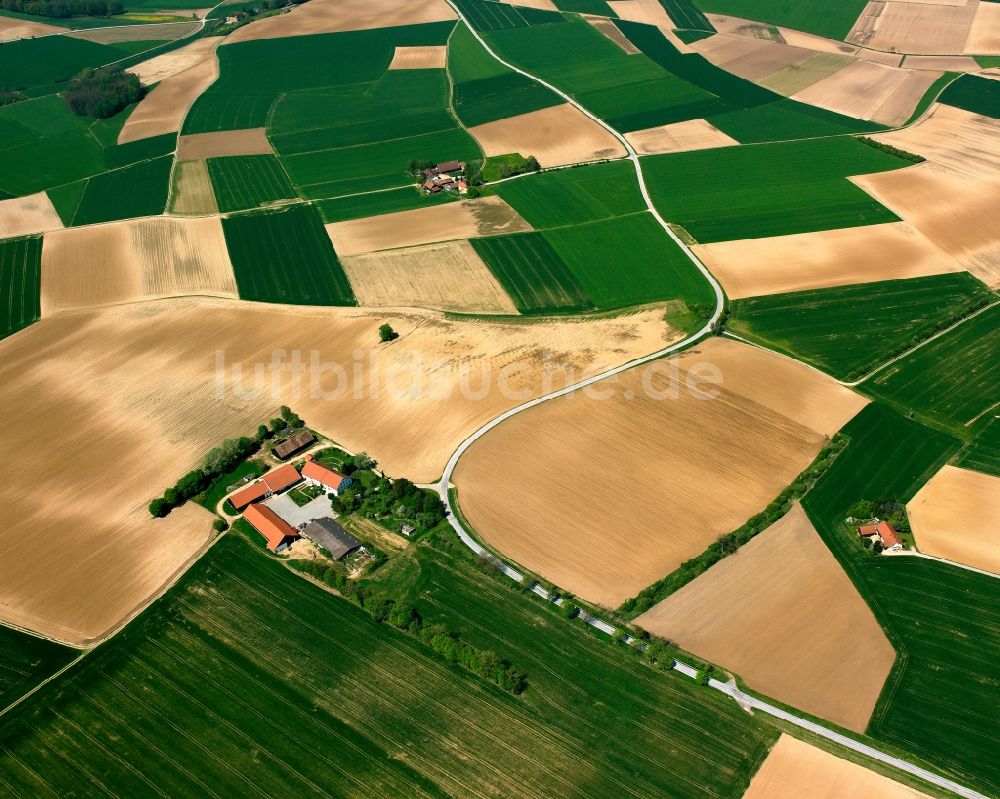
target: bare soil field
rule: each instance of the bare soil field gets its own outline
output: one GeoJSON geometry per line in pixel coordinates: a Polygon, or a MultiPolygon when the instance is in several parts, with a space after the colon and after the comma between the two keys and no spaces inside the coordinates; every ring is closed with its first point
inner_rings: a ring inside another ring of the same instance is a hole
{"type": "Polygon", "coordinates": [[[182,215],[204,215],[218,213],[218,207],[205,160],[195,160],[193,161],[179,161],[175,163],[170,196],[168,204],[171,213],[182,215]]]}
{"type": "Polygon", "coordinates": [[[964,48],[964,53],[983,55],[1000,53],[1000,7],[994,2],[979,2],[970,32],[964,48]]]}
{"type": "Polygon", "coordinates": [[[758,37],[719,33],[714,36],[696,41],[691,44],[691,49],[699,53],[714,64],[720,67],[734,60],[763,51],[768,51],[777,44],[772,40],[756,38],[758,37]]]}
{"type": "Polygon", "coordinates": [[[856,732],[864,731],[896,654],[875,617],[815,530],[797,502],[788,514],[731,555],[636,619],[636,624],[653,633],[677,642],[682,648],[738,674],[751,688],[856,732]]]}
{"type": "Polygon", "coordinates": [[[687,151],[737,145],[737,141],[716,128],[704,119],[695,119],[631,132],[623,135],[640,155],[647,155],[687,151]]]}
{"type": "Polygon", "coordinates": [[[909,69],[923,69],[941,72],[949,71],[954,72],[978,72],[981,68],[972,56],[932,56],[912,55],[904,57],[903,66],[909,69]]]}
{"type": "MultiPolygon", "coordinates": [[[[112,44],[122,42],[159,40],[173,40],[187,36],[195,32],[201,25],[196,22],[180,22],[176,23],[163,23],[148,25],[123,25],[91,29],[78,30],[68,34],[68,38],[76,38],[102,44],[112,44]]],[[[178,12],[169,12],[176,15],[178,12]]]]}
{"type": "Polygon", "coordinates": [[[215,59],[215,49],[223,40],[218,37],[205,37],[196,40],[189,44],[170,52],[159,55],[131,67],[127,70],[137,75],[144,84],[150,85],[185,71],[207,59],[215,59]]]}
{"type": "Polygon", "coordinates": [[[359,255],[364,253],[481,236],[530,231],[531,227],[516,211],[498,196],[491,196],[372,217],[327,224],[326,229],[339,256],[359,255]]]}
{"type": "Polygon", "coordinates": [[[552,0],[500,0],[506,4],[551,11],[559,11],[552,0]]]}
{"type": "Polygon", "coordinates": [[[902,54],[873,50],[863,47],[858,49],[856,56],[862,59],[884,64],[891,66],[901,66],[904,58],[902,54]]]}
{"type": "Polygon", "coordinates": [[[388,68],[391,70],[400,69],[445,68],[447,57],[447,46],[414,46],[412,47],[396,47],[393,58],[388,68]]]}
{"type": "Polygon", "coordinates": [[[860,119],[869,119],[892,127],[906,122],[929,87],[940,76],[940,72],[906,70],[862,60],[850,64],[793,95],[793,99],[860,119]]]}
{"type": "Polygon", "coordinates": [[[715,338],[675,358],[637,368],[588,389],[544,403],[501,424],[475,443],[460,460],[455,475],[461,508],[480,536],[505,555],[584,599],[612,608],[700,552],[720,535],[730,532],[765,506],[811,462],[829,432],[840,428],[866,401],[807,366],[737,342],[715,338]],[[722,384],[699,382],[721,376],[722,384]],[[609,464],[617,477],[609,482],[609,464]]]}
{"type": "Polygon", "coordinates": [[[392,313],[354,309],[316,309],[201,298],[149,302],[55,315],[0,343],[0,408],[8,418],[19,418],[23,451],[0,491],[6,521],[0,532],[5,554],[0,569],[0,619],[75,642],[102,635],[159,587],[208,540],[210,515],[192,504],[156,522],[149,517],[145,504],[197,463],[208,450],[226,437],[249,434],[284,403],[354,452],[365,448],[390,473],[423,482],[434,478],[457,443],[478,426],[520,401],[497,390],[497,371],[508,365],[510,389],[540,395],[546,373],[559,385],[558,368],[565,367],[581,375],[655,349],[676,336],[662,323],[663,308],[626,317],[582,322],[511,323],[451,322],[432,312],[392,313]],[[358,365],[357,399],[350,388],[337,397],[338,376],[328,368],[302,380],[297,392],[290,370],[268,371],[275,350],[300,351],[307,364],[313,351],[321,364],[358,365]],[[456,395],[466,367],[471,390],[479,387],[480,366],[489,368],[493,381],[481,397],[456,395]],[[388,319],[401,335],[393,344],[377,346],[377,326],[388,319]],[[261,382],[253,382],[255,364],[260,364],[261,382]],[[220,372],[216,351],[226,356],[220,372]]]}
{"type": "Polygon", "coordinates": [[[622,49],[626,54],[637,54],[641,51],[629,40],[622,33],[612,21],[604,17],[583,14],[582,17],[596,29],[622,49]]]}
{"type": "Polygon", "coordinates": [[[854,62],[852,57],[828,53],[812,53],[807,60],[787,66],[757,81],[762,85],[786,96],[794,94],[834,74],[854,62]]]}
{"type": "Polygon", "coordinates": [[[918,549],[924,553],[995,573],[1000,575],[1000,478],[982,473],[946,465],[907,503],[907,510],[918,549]]]}
{"type": "Polygon", "coordinates": [[[725,69],[748,80],[759,81],[773,74],[777,71],[802,64],[818,55],[831,55],[829,54],[818,54],[810,50],[776,43],[764,43],[762,47],[726,62],[725,69]]]}
{"type": "Polygon", "coordinates": [[[36,194],[0,201],[0,239],[27,235],[64,228],[62,222],[45,191],[36,194]]]}
{"type": "Polygon", "coordinates": [[[219,66],[214,54],[185,71],[165,79],[143,98],[129,116],[118,137],[118,144],[179,131],[192,104],[219,76],[219,66]]]}
{"type": "Polygon", "coordinates": [[[515,153],[535,156],[543,167],[549,167],[603,159],[623,157],[627,152],[617,139],[573,106],[567,103],[468,128],[470,134],[477,140],[487,156],[515,153]]]}
{"type": "Polygon", "coordinates": [[[656,0],[608,0],[608,4],[621,19],[663,27],[671,29],[676,27],[662,5],[656,0]]]}
{"type": "Polygon", "coordinates": [[[901,222],[757,239],[740,240],[693,246],[694,250],[724,286],[728,295],[734,299],[803,290],[962,271],[962,266],[929,241],[910,224],[901,222]]]}
{"type": "Polygon", "coordinates": [[[858,764],[846,760],[783,733],[777,743],[752,779],[743,799],[800,799],[807,796],[811,799],[930,799],[927,795],[874,772],[858,764]]]}
{"type": "Polygon", "coordinates": [[[11,41],[24,38],[30,38],[52,34],[63,33],[67,29],[38,22],[5,17],[0,17],[0,42],[11,41]]]}
{"type": "Polygon", "coordinates": [[[143,299],[193,294],[203,294],[236,298],[237,290],[220,220],[214,216],[196,219],[150,218],[109,223],[65,230],[47,235],[43,241],[42,260],[41,305],[43,317],[66,309],[122,303],[143,299]]]}
{"type": "Polygon", "coordinates": [[[418,24],[456,19],[456,15],[445,0],[414,0],[404,3],[393,0],[310,0],[310,2],[296,7],[291,12],[257,21],[240,28],[226,38],[226,44],[253,40],[418,24]]]}
{"type": "Polygon", "coordinates": [[[245,155],[272,154],[272,149],[264,128],[247,129],[186,135],[178,137],[177,160],[189,160],[228,156],[245,155]]]}
{"type": "Polygon", "coordinates": [[[719,33],[763,39],[820,52],[849,55],[857,54],[858,48],[842,42],[825,38],[817,35],[774,25],[777,34],[773,33],[770,26],[753,21],[727,15],[707,14],[707,17],[719,33]]]}
{"type": "Polygon", "coordinates": [[[977,5],[945,5],[916,2],[884,2],[873,0],[863,11],[846,41],[880,50],[919,54],[963,54],[977,11],[977,5]]]}
{"type": "Polygon", "coordinates": [[[417,307],[465,313],[518,314],[517,308],[468,241],[456,241],[342,258],[342,263],[360,305],[374,307],[417,307]]]}

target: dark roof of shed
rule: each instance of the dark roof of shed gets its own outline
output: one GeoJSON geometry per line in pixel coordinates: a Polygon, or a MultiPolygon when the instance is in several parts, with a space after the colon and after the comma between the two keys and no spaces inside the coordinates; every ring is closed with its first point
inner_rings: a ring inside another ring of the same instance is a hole
{"type": "Polygon", "coordinates": [[[274,452],[279,458],[284,458],[316,440],[310,431],[304,431],[277,444],[274,448],[274,452]]]}
{"type": "Polygon", "coordinates": [[[333,519],[324,518],[312,521],[304,528],[303,533],[329,552],[333,558],[339,560],[354,550],[362,546],[362,542],[347,531],[333,519]]]}

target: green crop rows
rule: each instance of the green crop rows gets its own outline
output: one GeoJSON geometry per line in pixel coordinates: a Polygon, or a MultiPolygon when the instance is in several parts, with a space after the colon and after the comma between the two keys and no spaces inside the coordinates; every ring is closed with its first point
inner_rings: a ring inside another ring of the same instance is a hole
{"type": "Polygon", "coordinates": [[[661,4],[676,27],[682,29],[687,29],[710,32],[714,33],[715,29],[702,12],[694,4],[691,0],[659,0],[661,4]]]}
{"type": "Polygon", "coordinates": [[[58,35],[28,39],[5,42],[0,49],[0,73],[4,87],[12,89],[29,89],[50,85],[55,90],[54,84],[67,81],[86,67],[102,66],[121,58],[123,54],[115,48],[81,39],[58,35]]]}
{"type": "Polygon", "coordinates": [[[97,175],[88,179],[73,220],[75,225],[80,225],[138,217],[162,214],[166,205],[171,167],[173,160],[171,155],[148,161],[144,161],[122,169],[97,175]]]}
{"type": "Polygon", "coordinates": [[[995,119],[1000,119],[1000,84],[995,80],[966,74],[961,77],[947,88],[940,97],[940,102],[961,108],[979,114],[989,116],[995,119]]]}
{"type": "Polygon", "coordinates": [[[833,39],[843,39],[847,36],[866,4],[866,0],[843,0],[833,3],[822,0],[694,0],[695,4],[704,11],[717,13],[771,23],[805,31],[833,39]]]}
{"type": "Polygon", "coordinates": [[[472,244],[521,312],[525,314],[539,314],[588,310],[594,306],[571,271],[543,236],[537,232],[471,240],[472,244]]]}
{"type": "Polygon", "coordinates": [[[667,219],[684,227],[699,243],[763,237],[897,221],[897,217],[848,180],[846,176],[886,171],[907,166],[911,163],[881,152],[848,137],[760,145],[746,148],[732,147],[648,157],[644,160],[648,185],[656,206],[667,219]]]}
{"type": "Polygon", "coordinates": [[[267,302],[316,305],[355,305],[353,293],[316,210],[312,206],[298,205],[279,212],[246,214],[224,218],[223,227],[241,299],[267,302]]]}
{"type": "Polygon", "coordinates": [[[207,165],[217,203],[220,211],[225,212],[254,208],[277,200],[296,198],[295,192],[277,159],[269,155],[255,155],[207,159],[207,165]]]}
{"type": "Polygon", "coordinates": [[[954,461],[957,466],[978,471],[1000,477],[1000,416],[994,416],[976,438],[965,446],[954,461]]]}
{"type": "Polygon", "coordinates": [[[510,5],[490,0],[456,0],[456,5],[476,31],[489,31],[507,29],[550,23],[560,23],[565,21],[561,15],[555,12],[510,5]]]}
{"type": "Polygon", "coordinates": [[[324,222],[330,223],[415,209],[458,200],[458,196],[452,192],[441,192],[427,197],[415,186],[405,186],[393,190],[322,200],[315,203],[321,214],[324,222]]]}
{"type": "Polygon", "coordinates": [[[852,379],[906,348],[915,344],[992,299],[992,293],[969,273],[958,273],[796,292],[736,300],[731,304],[729,326],[735,333],[810,363],[840,378],[852,379]]]}
{"type": "Polygon", "coordinates": [[[76,653],[70,648],[6,627],[0,626],[0,709],[5,708],[69,662],[76,653]]]}
{"type": "Polygon", "coordinates": [[[42,241],[41,237],[27,237],[0,241],[0,340],[35,322],[40,316],[40,274],[42,241]]]}

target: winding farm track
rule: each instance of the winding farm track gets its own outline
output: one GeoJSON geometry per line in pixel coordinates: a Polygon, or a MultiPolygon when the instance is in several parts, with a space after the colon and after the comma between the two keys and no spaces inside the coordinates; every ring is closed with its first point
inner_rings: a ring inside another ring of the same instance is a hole
{"type": "MultiPolygon", "coordinates": [[[[473,538],[460,521],[450,493],[452,475],[461,457],[473,444],[498,425],[516,415],[546,402],[569,394],[602,380],[688,347],[710,333],[713,325],[720,318],[725,306],[725,295],[718,281],[692,251],[674,232],[656,209],[648,192],[638,154],[623,135],[581,105],[572,97],[549,83],[501,58],[472,26],[452,0],[446,0],[479,43],[497,61],[517,73],[539,83],[558,95],[615,137],[625,148],[634,167],[643,200],[653,217],[704,276],[712,287],[716,297],[716,304],[712,316],[700,330],[667,347],[546,395],[526,402],[509,410],[482,426],[463,441],[449,459],[436,488],[449,513],[450,524],[462,542],[478,555],[493,559],[499,570],[514,581],[521,582],[526,576],[498,558],[473,538]]],[[[989,799],[983,794],[805,718],[800,717],[745,693],[733,684],[710,679],[709,686],[731,697],[742,707],[761,711],[867,757],[893,767],[966,799],[989,799]]],[[[617,632],[614,626],[587,613],[583,618],[593,627],[611,635],[617,632]]],[[[674,668],[693,679],[698,672],[690,665],[677,661],[674,668]]],[[[533,592],[547,599],[550,593],[537,584],[532,587],[533,592]]]]}

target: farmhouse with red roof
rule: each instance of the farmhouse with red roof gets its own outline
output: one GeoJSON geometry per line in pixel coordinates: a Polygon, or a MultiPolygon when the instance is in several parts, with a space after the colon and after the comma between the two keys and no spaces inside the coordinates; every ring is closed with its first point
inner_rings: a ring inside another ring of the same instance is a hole
{"type": "Polygon", "coordinates": [[[266,498],[293,485],[302,479],[292,464],[288,464],[266,474],[259,480],[235,493],[230,497],[230,501],[237,510],[241,510],[252,503],[266,498]]]}
{"type": "Polygon", "coordinates": [[[352,484],[351,478],[323,466],[314,460],[309,459],[304,465],[302,471],[302,477],[308,485],[316,485],[320,486],[329,493],[337,495],[352,484]]]}
{"type": "Polygon", "coordinates": [[[299,538],[298,532],[283,520],[272,510],[265,505],[259,504],[251,504],[244,513],[244,517],[266,540],[268,548],[273,552],[279,552],[291,543],[299,538]]]}
{"type": "Polygon", "coordinates": [[[863,538],[869,538],[880,541],[883,547],[883,551],[896,551],[902,549],[902,542],[894,528],[888,522],[877,520],[873,523],[856,528],[858,533],[863,538]]]}

